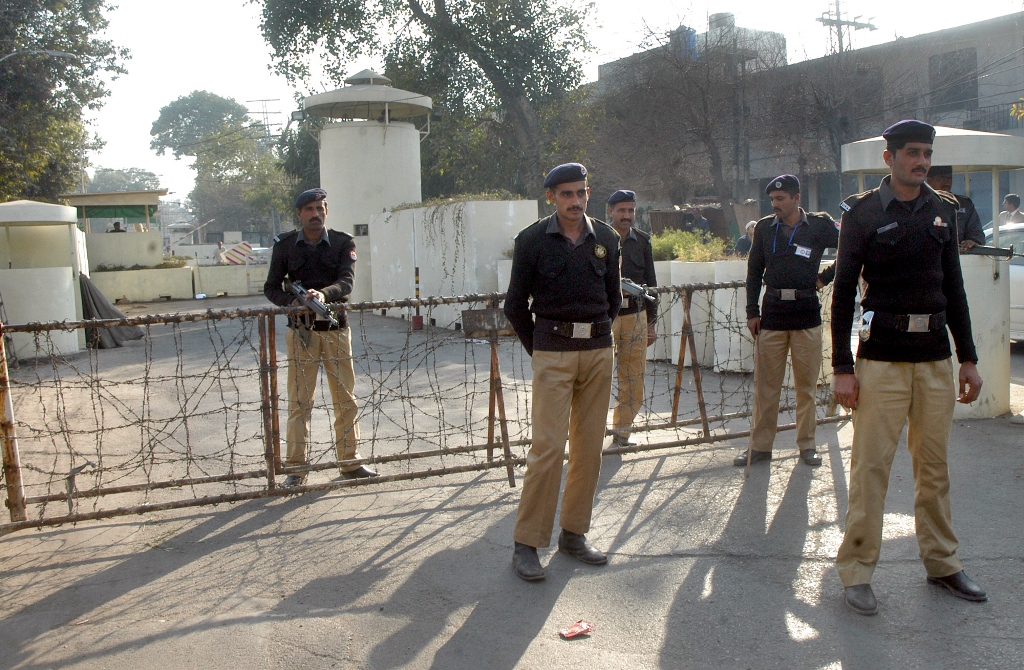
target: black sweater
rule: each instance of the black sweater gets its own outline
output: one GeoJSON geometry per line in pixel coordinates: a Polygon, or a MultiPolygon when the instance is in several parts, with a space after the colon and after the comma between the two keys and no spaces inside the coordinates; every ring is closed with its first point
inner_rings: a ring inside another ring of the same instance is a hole
{"type": "Polygon", "coordinates": [[[548,333],[534,333],[534,322],[531,312],[537,316],[555,321],[596,323],[614,319],[620,307],[621,295],[619,266],[620,250],[618,233],[606,223],[587,217],[592,232],[585,229],[579,244],[575,246],[559,232],[554,214],[536,222],[519,233],[515,240],[510,281],[506,296],[504,310],[524,347],[531,356],[535,346],[542,351],[584,350],[611,347],[611,334],[591,339],[574,339],[548,333]]]}
{"type": "MultiPolygon", "coordinates": [[[[868,288],[861,301],[863,310],[900,315],[945,313],[947,325],[953,337],[960,362],[977,361],[959,258],[956,232],[958,203],[952,195],[923,186],[920,196],[910,204],[897,200],[888,186],[890,177],[886,177],[878,188],[849,198],[844,202],[832,310],[833,366],[836,374],[854,373],[854,363],[850,341],[858,279],[862,273],[868,288]]],[[[872,325],[870,339],[860,344],[857,357],[874,360],[900,362],[921,362],[941,360],[951,357],[947,329],[913,333],[872,325]]]]}
{"type": "Polygon", "coordinates": [[[834,220],[828,213],[807,213],[800,209],[801,219],[795,228],[785,226],[773,216],[764,217],[756,224],[753,241],[748,258],[747,286],[747,318],[761,317],[761,327],[768,330],[803,330],[821,325],[820,305],[816,294],[790,301],[783,301],[771,291],[765,293],[763,309],[759,311],[758,304],[762,283],[771,289],[792,289],[815,290],[818,278],[826,285],[832,281],[835,272],[834,265],[819,273],[821,258],[825,249],[837,247],[839,233],[834,220]]]}

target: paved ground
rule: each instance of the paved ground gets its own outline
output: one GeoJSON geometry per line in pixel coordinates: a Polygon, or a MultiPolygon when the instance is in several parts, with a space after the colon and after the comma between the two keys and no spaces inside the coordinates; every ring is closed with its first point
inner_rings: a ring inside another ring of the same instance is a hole
{"type": "MultiPolygon", "coordinates": [[[[832,560],[841,537],[851,430],[845,423],[818,431],[825,461],[817,470],[797,464],[791,433],[780,434],[777,461],[754,468],[749,481],[730,462],[734,452],[727,444],[605,460],[591,539],[612,552],[609,566],[590,568],[548,550],[542,556],[550,577],[537,585],[521,582],[510,572],[511,532],[519,491],[509,489],[501,471],[421,482],[108,521],[0,536],[0,667],[7,668],[294,668],[1024,668],[1024,519],[1018,512],[1024,490],[1023,428],[1006,418],[955,423],[950,447],[954,518],[967,571],[990,591],[990,603],[965,603],[925,583],[913,533],[912,479],[905,449],[896,458],[887,506],[885,544],[874,582],[882,613],[864,618],[846,610],[832,560]],[[561,641],[556,631],[582,617],[598,627],[588,639],[561,641]]],[[[1015,410],[1024,408],[1024,348],[1014,347],[1015,410]]]]}

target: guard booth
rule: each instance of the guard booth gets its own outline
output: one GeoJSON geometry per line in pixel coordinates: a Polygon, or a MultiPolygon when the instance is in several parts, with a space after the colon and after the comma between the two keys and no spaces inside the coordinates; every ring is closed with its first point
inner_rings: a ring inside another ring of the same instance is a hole
{"type": "Polygon", "coordinates": [[[100,233],[107,232],[105,227],[101,230],[92,230],[92,219],[118,219],[136,232],[148,232],[159,205],[159,198],[168,194],[167,188],[154,190],[98,193],[71,193],[58,196],[66,204],[76,209],[78,218],[83,220],[83,229],[85,233],[100,233]]]}
{"type": "MultiPolygon", "coordinates": [[[[89,267],[84,234],[77,228],[77,211],[72,207],[22,200],[0,204],[0,314],[0,319],[8,325],[47,321],[80,320],[83,312],[79,277],[89,267]]],[[[20,358],[49,354],[71,354],[85,348],[85,333],[79,329],[73,332],[51,331],[51,340],[40,343],[44,348],[53,347],[53,351],[37,351],[32,333],[12,333],[16,356],[20,358]]]]}
{"type": "MultiPolygon", "coordinates": [[[[979,399],[970,405],[956,404],[954,415],[956,419],[997,417],[1010,411],[1010,268],[1006,262],[976,255],[961,255],[960,259],[971,316],[972,329],[979,358],[978,369],[984,382],[979,399]]],[[[998,191],[999,171],[1024,168],[1024,137],[937,126],[932,161],[933,165],[951,165],[955,174],[963,174],[966,192],[959,194],[970,197],[970,173],[990,172],[992,176],[992,212],[999,213],[1001,199],[998,191]]],[[[843,173],[857,174],[859,191],[876,187],[881,176],[891,172],[881,157],[887,143],[880,135],[841,146],[841,161],[843,173]],[[866,175],[875,175],[875,179],[867,182],[866,175]]],[[[999,225],[993,227],[993,246],[999,246],[999,225]]],[[[954,353],[954,376],[959,368],[954,353]]]]}

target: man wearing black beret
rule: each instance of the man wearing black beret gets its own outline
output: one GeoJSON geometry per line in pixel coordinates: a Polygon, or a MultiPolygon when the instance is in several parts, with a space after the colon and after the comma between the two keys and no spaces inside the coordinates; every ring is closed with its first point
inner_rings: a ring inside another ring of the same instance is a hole
{"type": "MultiPolygon", "coordinates": [[[[961,251],[966,251],[974,247],[985,243],[985,235],[980,218],[971,199],[965,196],[953,194],[959,205],[957,215],[957,222],[958,238],[961,251]]],[[[933,190],[951,192],[953,177],[952,166],[933,166],[928,170],[927,183],[933,190]]]]}
{"type": "Polygon", "coordinates": [[[954,596],[971,601],[986,601],[986,593],[964,573],[951,520],[947,448],[955,401],[970,403],[978,397],[982,385],[960,265],[956,231],[958,202],[951,194],[935,191],[925,183],[931,160],[935,128],[917,120],[896,123],[883,133],[887,145],[882,157],[891,170],[878,187],[844,201],[832,309],[834,392],[838,402],[854,411],[846,533],[835,560],[849,606],[860,614],[876,614],[878,604],[870,584],[881,549],[884,506],[891,467],[903,428],[909,423],[907,442],[913,465],[917,540],[929,583],[947,588],[954,596]],[[856,365],[849,345],[859,278],[868,284],[861,301],[863,314],[856,365]],[[955,342],[959,363],[959,398],[955,389],[948,330],[955,342]]]}
{"type": "MultiPolygon", "coordinates": [[[[287,339],[287,380],[288,402],[286,466],[305,466],[310,424],[319,368],[323,366],[333,400],[335,450],[338,461],[358,459],[357,447],[359,434],[357,419],[358,408],[354,393],[355,382],[351,348],[351,333],[345,311],[337,311],[336,324],[309,314],[289,316],[287,339]]],[[[353,237],[347,233],[326,229],[327,193],[319,188],[305,191],[295,200],[295,209],[302,228],[276,236],[264,291],[266,297],[277,306],[296,304],[300,299],[285,285],[298,281],[306,290],[305,298],[330,303],[347,301],[353,285],[357,255],[353,237]]],[[[377,473],[364,466],[344,466],[342,472],[345,479],[375,477],[377,473]]],[[[287,476],[283,486],[290,487],[303,485],[306,476],[303,472],[287,476]]]]}
{"type": "Polygon", "coordinates": [[[518,577],[531,582],[545,578],[536,550],[549,545],[557,505],[567,437],[570,455],[561,507],[559,550],[589,564],[605,564],[608,557],[586,541],[600,472],[612,377],[612,348],[611,325],[618,312],[621,301],[618,234],[609,225],[585,215],[589,194],[586,167],[575,162],[551,169],[544,182],[548,198],[557,211],[521,231],[515,238],[511,275],[504,310],[526,351],[532,356],[532,440],[514,532],[513,566],[518,577]]]}
{"type": "Polygon", "coordinates": [[[835,222],[828,213],[807,213],[800,206],[800,183],[795,175],[782,175],[769,182],[765,192],[770,198],[774,214],[757,222],[749,255],[746,284],[748,329],[755,340],[754,398],[748,449],[735,457],[735,466],[771,460],[787,357],[791,357],[796,400],[797,445],[802,462],[810,466],[820,466],[821,460],[816,451],[816,393],[821,364],[822,342],[820,305],[816,291],[831,282],[835,272],[834,265],[820,273],[821,258],[825,249],[837,247],[838,231],[835,222]],[[758,308],[763,283],[765,287],[763,306],[758,308]]]}
{"type": "MultiPolygon", "coordinates": [[[[633,422],[643,403],[646,367],[646,351],[655,340],[655,324],[658,308],[657,303],[642,298],[624,295],[618,315],[612,325],[617,376],[617,393],[613,416],[614,442],[622,447],[630,445],[629,435],[633,422]]],[[[623,277],[639,285],[653,287],[657,281],[654,265],[651,236],[633,226],[636,216],[636,193],[630,190],[618,190],[609,197],[607,204],[611,225],[620,236],[621,246],[621,272],[623,277]]]]}

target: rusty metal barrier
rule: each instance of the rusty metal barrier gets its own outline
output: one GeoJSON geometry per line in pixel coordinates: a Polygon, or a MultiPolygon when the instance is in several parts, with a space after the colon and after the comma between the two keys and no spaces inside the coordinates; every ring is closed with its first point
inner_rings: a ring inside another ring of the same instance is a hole
{"type": "MultiPolygon", "coordinates": [[[[361,402],[360,424],[367,424],[370,436],[359,443],[365,457],[341,462],[333,459],[332,438],[312,444],[306,465],[288,465],[282,460],[276,317],[305,311],[303,307],[234,309],[109,319],[0,326],[0,414],[5,496],[11,522],[0,525],[0,533],[112,517],[318,491],[331,491],[439,476],[504,468],[510,486],[515,486],[515,467],[523,465],[529,441],[529,385],[525,353],[499,319],[503,293],[355,303],[343,306],[349,315],[358,378],[371,387],[361,402]],[[138,347],[64,355],[55,350],[49,333],[130,325],[145,327],[147,336],[138,347]],[[327,471],[358,464],[392,465],[406,469],[369,480],[334,480],[285,489],[276,484],[276,476],[327,471]],[[413,308],[425,311],[428,324],[443,306],[463,308],[458,319],[416,334],[403,321],[376,315],[413,308]],[[35,356],[25,356],[11,374],[3,335],[34,338],[35,356]],[[208,346],[212,364],[197,353],[199,341],[208,346]],[[487,346],[488,356],[476,357],[477,346],[487,346]],[[512,373],[503,377],[502,360],[512,373]]],[[[728,424],[750,417],[750,387],[742,348],[717,359],[714,369],[700,363],[699,341],[706,349],[708,337],[728,337],[742,344],[745,317],[740,325],[735,304],[717,307],[716,291],[741,292],[742,282],[659,287],[663,303],[659,324],[671,334],[671,310],[681,310],[680,342],[672,357],[649,374],[644,413],[632,433],[649,435],[647,444],[608,447],[604,454],[626,454],[722,442],[750,435],[728,424]],[[710,407],[705,388],[708,373],[716,382],[710,407]],[[695,295],[703,305],[700,319],[693,319],[695,295]],[[683,384],[688,369],[693,390],[683,384]]],[[[321,387],[317,415],[332,405],[321,387]]],[[[819,423],[843,421],[845,416],[821,416],[819,423]]],[[[818,405],[827,406],[829,393],[822,393],[818,405]]]]}

